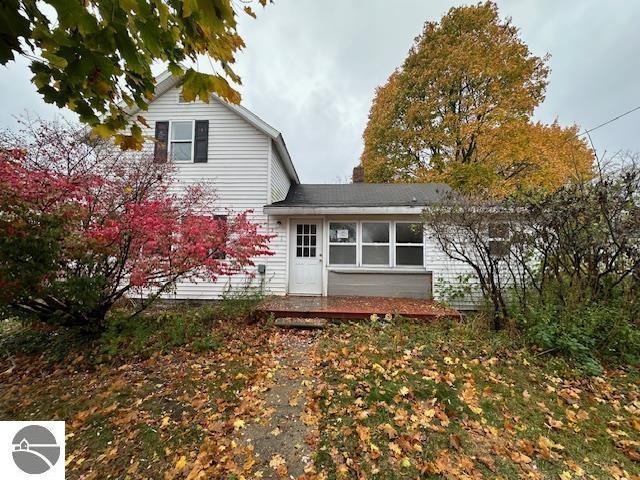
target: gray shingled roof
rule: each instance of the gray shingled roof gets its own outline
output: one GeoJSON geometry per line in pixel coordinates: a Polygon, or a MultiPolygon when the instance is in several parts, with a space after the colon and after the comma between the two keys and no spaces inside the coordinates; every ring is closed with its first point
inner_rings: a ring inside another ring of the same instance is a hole
{"type": "Polygon", "coordinates": [[[420,206],[431,205],[445,199],[452,191],[448,185],[441,183],[403,184],[388,184],[355,183],[351,184],[297,184],[291,186],[285,199],[281,201],[272,203],[269,207],[338,207],[343,206],[347,207],[420,206]]]}

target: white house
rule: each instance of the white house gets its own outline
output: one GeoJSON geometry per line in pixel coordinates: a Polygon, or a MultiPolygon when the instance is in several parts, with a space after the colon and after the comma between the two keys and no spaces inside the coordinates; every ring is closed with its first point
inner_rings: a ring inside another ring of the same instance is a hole
{"type": "MultiPolygon", "coordinates": [[[[270,245],[275,255],[256,259],[256,274],[250,285],[272,295],[340,295],[430,298],[442,301],[446,286],[468,271],[464,265],[452,263],[421,227],[420,216],[424,207],[441,199],[451,189],[443,184],[301,184],[282,135],[274,128],[243,107],[229,104],[214,96],[209,103],[183,101],[177,88],[178,78],[165,73],[158,80],[155,97],[144,115],[149,126],[145,134],[156,138],[155,153],[176,164],[178,183],[184,185],[205,181],[214,183],[220,212],[253,210],[252,219],[275,236],[270,245]]],[[[179,283],[173,297],[179,299],[211,299],[219,297],[228,289],[241,289],[247,286],[246,275],[237,275],[214,283],[179,283]]]]}

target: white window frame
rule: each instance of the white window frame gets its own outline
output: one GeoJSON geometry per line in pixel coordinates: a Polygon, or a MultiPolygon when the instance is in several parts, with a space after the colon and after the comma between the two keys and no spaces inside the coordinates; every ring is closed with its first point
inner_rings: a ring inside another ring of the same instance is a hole
{"type": "Polygon", "coordinates": [[[358,220],[329,220],[327,228],[328,250],[327,253],[327,263],[329,266],[350,267],[355,267],[360,266],[360,258],[359,245],[361,237],[360,234],[360,225],[358,220]],[[355,242],[331,242],[331,223],[355,224],[355,242]],[[339,264],[331,263],[331,245],[340,246],[354,246],[355,248],[356,256],[355,263],[349,264],[339,264]]]}
{"type": "Polygon", "coordinates": [[[489,255],[494,258],[503,258],[509,256],[509,243],[511,240],[511,224],[507,221],[493,221],[488,225],[487,232],[488,243],[489,251],[489,255]],[[502,243],[507,246],[505,254],[495,254],[491,252],[491,245],[494,243],[502,243]],[[506,230],[503,236],[496,235],[492,235],[491,228],[496,225],[500,226],[504,226],[506,230]]]}
{"type": "Polygon", "coordinates": [[[195,133],[195,120],[169,120],[169,128],[168,137],[169,141],[168,150],[168,157],[172,162],[177,163],[185,164],[194,162],[195,133]],[[173,123],[185,123],[190,121],[191,125],[191,140],[179,140],[175,141],[172,139],[173,127],[173,123]],[[183,160],[175,161],[173,158],[172,151],[173,143],[186,143],[190,141],[191,145],[190,160],[183,160]]]}
{"type": "Polygon", "coordinates": [[[360,254],[360,259],[362,259],[361,266],[366,267],[392,267],[392,253],[391,249],[392,241],[392,232],[395,232],[395,229],[391,230],[394,222],[386,220],[359,220],[360,238],[360,244],[359,248],[360,254]],[[377,223],[382,224],[387,224],[388,228],[388,243],[376,243],[364,242],[363,227],[364,223],[373,224],[377,223]],[[387,264],[365,264],[364,262],[363,247],[370,246],[379,247],[386,246],[389,252],[387,264]]]}
{"type": "Polygon", "coordinates": [[[425,246],[424,223],[419,221],[394,221],[393,235],[393,239],[394,243],[393,250],[394,267],[399,268],[404,268],[408,269],[413,268],[424,268],[425,264],[425,246]],[[403,243],[397,241],[397,225],[401,224],[420,224],[422,232],[422,243],[403,243]],[[397,247],[402,247],[406,246],[409,247],[413,246],[418,247],[416,246],[422,247],[421,263],[418,265],[397,265],[397,247]]]}

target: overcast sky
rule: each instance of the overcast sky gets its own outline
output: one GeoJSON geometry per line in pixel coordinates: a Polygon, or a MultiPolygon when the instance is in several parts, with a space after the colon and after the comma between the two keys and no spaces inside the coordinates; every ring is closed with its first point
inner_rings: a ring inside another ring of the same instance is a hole
{"type": "MultiPolygon", "coordinates": [[[[237,68],[243,79],[243,105],[282,132],[302,181],[312,183],[345,181],[358,161],[362,148],[362,136],[375,88],[385,82],[391,72],[402,63],[413,40],[421,31],[425,21],[439,19],[453,5],[468,3],[437,0],[278,0],[264,10],[259,8],[257,21],[242,15],[240,32],[248,47],[239,57],[237,68]]],[[[510,16],[533,53],[539,57],[549,52],[551,72],[545,101],[536,112],[536,119],[549,122],[557,118],[562,125],[577,123],[585,130],[640,105],[640,30],[636,24],[640,16],[640,1],[611,0],[604,2],[597,0],[507,0],[498,2],[502,17],[510,16]]],[[[0,68],[0,126],[13,125],[12,115],[26,111],[52,118],[59,110],[43,102],[32,85],[26,62],[19,61],[0,68]]],[[[640,115],[638,111],[594,132],[592,138],[598,151],[614,152],[621,150],[640,151],[640,115]]]]}

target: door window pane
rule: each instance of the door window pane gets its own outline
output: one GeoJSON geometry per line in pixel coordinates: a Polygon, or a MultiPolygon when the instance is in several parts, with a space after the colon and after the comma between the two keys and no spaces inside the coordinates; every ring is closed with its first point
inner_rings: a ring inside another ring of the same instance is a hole
{"type": "Polygon", "coordinates": [[[406,266],[423,266],[423,246],[396,246],[396,264],[406,266]]]}
{"type": "Polygon", "coordinates": [[[389,223],[380,223],[362,222],[362,243],[389,243],[389,223]]]}
{"type": "Polygon", "coordinates": [[[296,256],[303,258],[315,258],[317,254],[317,250],[316,246],[317,240],[317,234],[316,225],[312,224],[296,224],[296,256]]]}
{"type": "Polygon", "coordinates": [[[333,265],[356,265],[356,245],[330,245],[329,250],[329,263],[333,265]]]}
{"type": "Polygon", "coordinates": [[[423,233],[422,224],[418,223],[396,223],[396,243],[410,243],[423,244],[423,233]]]}
{"type": "Polygon", "coordinates": [[[364,245],[362,248],[362,265],[389,265],[389,248],[387,245],[383,246],[378,246],[364,245]]]}
{"type": "Polygon", "coordinates": [[[332,243],[356,243],[356,223],[348,223],[344,222],[336,223],[332,222],[330,224],[329,241],[332,243]]]}

